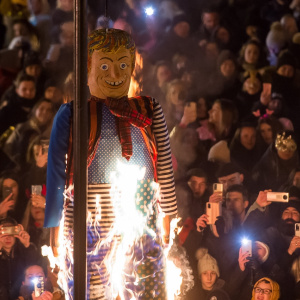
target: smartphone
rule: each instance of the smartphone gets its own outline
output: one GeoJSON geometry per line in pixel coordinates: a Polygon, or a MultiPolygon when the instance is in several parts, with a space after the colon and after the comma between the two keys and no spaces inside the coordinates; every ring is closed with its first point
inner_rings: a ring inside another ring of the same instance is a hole
{"type": "Polygon", "coordinates": [[[267,192],[267,201],[274,202],[289,202],[289,193],[277,192],[267,192]]]}
{"type": "Polygon", "coordinates": [[[32,280],[32,281],[34,284],[34,291],[35,297],[37,297],[41,296],[41,295],[44,291],[44,280],[43,276],[37,276],[39,277],[34,277],[32,280]]]}
{"type": "Polygon", "coordinates": [[[241,249],[242,253],[248,252],[250,257],[252,257],[252,241],[245,238],[242,239],[242,244],[241,249]]]}
{"type": "Polygon", "coordinates": [[[41,195],[42,190],[42,186],[40,185],[32,185],[31,188],[31,193],[37,195],[41,195]]]}
{"type": "Polygon", "coordinates": [[[221,183],[214,183],[213,186],[213,193],[218,193],[223,194],[223,184],[221,183]]]}
{"type": "MultiPolygon", "coordinates": [[[[3,200],[9,196],[12,192],[12,188],[10,187],[5,187],[4,185],[2,193],[3,197],[2,201],[3,200]]],[[[11,196],[9,200],[13,199],[12,198],[12,196],[11,196]]]]}
{"type": "Polygon", "coordinates": [[[18,225],[16,226],[2,226],[0,227],[0,231],[2,235],[18,235],[21,230],[20,226],[18,225]]]}
{"type": "Polygon", "coordinates": [[[300,223],[296,223],[295,226],[295,236],[300,237],[300,223]]]}
{"type": "Polygon", "coordinates": [[[215,223],[218,217],[222,215],[222,202],[213,203],[209,202],[207,202],[206,205],[206,213],[208,216],[208,220],[207,224],[210,225],[216,224],[215,223]]]}

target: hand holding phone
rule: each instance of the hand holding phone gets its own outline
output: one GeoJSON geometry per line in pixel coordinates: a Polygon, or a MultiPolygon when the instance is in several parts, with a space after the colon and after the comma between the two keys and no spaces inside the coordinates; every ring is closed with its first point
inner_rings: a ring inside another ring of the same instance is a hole
{"type": "Polygon", "coordinates": [[[209,216],[206,214],[204,214],[198,218],[196,224],[197,228],[197,232],[198,230],[199,232],[203,230],[203,229],[207,227],[207,224],[209,220],[209,216]]]}
{"type": "Polygon", "coordinates": [[[210,203],[212,202],[207,202],[206,205],[206,215],[208,216],[208,220],[207,224],[212,225],[214,225],[218,217],[222,215],[222,202],[210,203]]]}
{"type": "Polygon", "coordinates": [[[183,118],[182,116],[181,124],[186,125],[186,126],[190,124],[191,123],[195,122],[197,118],[197,104],[194,102],[189,102],[185,105],[184,109],[183,118]]]}

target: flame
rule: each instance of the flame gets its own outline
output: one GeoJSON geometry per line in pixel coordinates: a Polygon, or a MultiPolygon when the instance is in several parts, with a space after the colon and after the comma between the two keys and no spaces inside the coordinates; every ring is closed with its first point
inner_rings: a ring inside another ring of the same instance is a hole
{"type": "Polygon", "coordinates": [[[137,95],[140,95],[142,90],[142,75],[143,63],[143,59],[141,55],[137,51],[136,53],[136,59],[135,68],[131,77],[131,81],[128,94],[128,97],[133,97],[137,95]]]}

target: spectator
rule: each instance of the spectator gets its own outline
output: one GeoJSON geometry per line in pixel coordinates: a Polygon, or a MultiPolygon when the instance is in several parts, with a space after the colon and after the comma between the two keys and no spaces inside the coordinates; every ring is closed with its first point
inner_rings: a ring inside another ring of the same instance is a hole
{"type": "Polygon", "coordinates": [[[277,282],[270,280],[272,279],[266,278],[262,278],[256,282],[253,288],[251,300],[267,299],[274,300],[278,300],[280,296],[280,290],[278,285],[277,282]],[[261,297],[262,294],[264,298],[261,297]]]}
{"type": "Polygon", "coordinates": [[[0,267],[1,270],[0,275],[0,286],[5,287],[6,291],[9,296],[8,299],[13,300],[18,297],[18,292],[22,283],[22,274],[24,274],[26,267],[37,262],[38,258],[37,252],[35,246],[30,243],[30,237],[28,233],[23,229],[22,225],[18,224],[14,219],[8,218],[0,220],[1,230],[7,230],[11,233],[0,233],[0,246],[1,244],[0,267]],[[16,226],[18,226],[18,232],[14,231],[16,226]]]}

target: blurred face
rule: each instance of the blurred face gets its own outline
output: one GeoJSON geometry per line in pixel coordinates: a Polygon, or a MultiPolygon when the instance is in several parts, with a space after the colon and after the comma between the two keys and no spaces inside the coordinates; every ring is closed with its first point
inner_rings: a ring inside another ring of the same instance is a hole
{"type": "Polygon", "coordinates": [[[267,300],[271,299],[272,288],[270,283],[261,282],[257,285],[255,293],[255,300],[267,300]],[[271,293],[269,294],[265,294],[265,290],[266,292],[271,291],[271,293]]]}
{"type": "Polygon", "coordinates": [[[42,9],[42,1],[40,0],[30,0],[31,9],[34,15],[36,15],[40,13],[41,13],[42,9]]]}
{"type": "Polygon", "coordinates": [[[220,70],[222,74],[225,78],[229,78],[233,76],[236,70],[236,68],[234,62],[232,60],[228,59],[223,62],[220,67],[220,70]]]}
{"type": "Polygon", "coordinates": [[[221,123],[222,119],[222,111],[219,103],[215,103],[209,111],[209,122],[214,124],[218,124],[221,123]]]}
{"type": "Polygon", "coordinates": [[[118,99],[127,95],[129,89],[132,71],[131,59],[131,55],[129,50],[123,47],[120,47],[117,52],[113,52],[93,51],[92,58],[91,69],[88,76],[88,83],[91,94],[99,98],[104,99],[108,97],[114,98],[118,99]]]}
{"type": "Polygon", "coordinates": [[[45,214],[45,210],[43,208],[37,207],[36,207],[31,204],[31,215],[35,222],[36,221],[44,220],[45,214]]]}
{"type": "Polygon", "coordinates": [[[50,86],[45,90],[44,97],[47,99],[51,100],[52,103],[57,104],[57,103],[61,104],[62,102],[63,97],[63,93],[62,93],[61,89],[60,89],[56,87],[52,87],[50,86]]]}
{"type": "Polygon", "coordinates": [[[263,246],[256,242],[255,243],[253,249],[254,258],[255,256],[258,260],[258,261],[262,262],[263,259],[267,252],[267,251],[263,246]]]}
{"type": "Polygon", "coordinates": [[[294,156],[295,150],[294,151],[289,149],[285,150],[287,151],[281,151],[277,150],[277,153],[279,157],[283,160],[289,160],[294,156]]]}
{"type": "Polygon", "coordinates": [[[241,193],[237,192],[228,192],[226,196],[226,208],[233,213],[234,216],[237,217],[241,216],[245,213],[245,209],[246,209],[249,203],[248,201],[244,201],[243,196],[241,193]]]}
{"type": "Polygon", "coordinates": [[[236,184],[242,184],[244,179],[243,175],[237,172],[226,176],[220,177],[218,179],[219,183],[222,183],[223,185],[223,189],[226,193],[228,187],[233,185],[236,184]]]}
{"type": "Polygon", "coordinates": [[[28,28],[24,24],[20,23],[17,23],[13,25],[13,29],[14,35],[15,37],[24,36],[28,36],[29,34],[28,28]]]}
{"type": "Polygon", "coordinates": [[[207,117],[207,107],[206,102],[204,98],[200,98],[197,103],[197,117],[201,119],[203,119],[207,117]]]}
{"type": "Polygon", "coordinates": [[[11,188],[12,192],[12,198],[13,200],[17,200],[18,198],[18,184],[15,180],[8,178],[3,181],[3,188],[11,188]]]}
{"type": "Polygon", "coordinates": [[[300,188],[300,172],[296,172],[293,179],[293,185],[299,188],[300,188]]]}
{"type": "Polygon", "coordinates": [[[10,253],[11,250],[15,243],[15,237],[12,235],[1,235],[0,238],[1,243],[2,241],[3,247],[3,248],[6,252],[10,253]]]}
{"type": "Polygon", "coordinates": [[[252,79],[250,77],[246,79],[243,85],[243,90],[247,92],[250,95],[254,95],[260,91],[261,89],[261,81],[257,78],[252,79]]]}
{"type": "Polygon", "coordinates": [[[194,197],[198,198],[202,197],[207,187],[206,179],[202,177],[200,177],[192,176],[189,181],[188,183],[193,193],[194,197]]]}
{"type": "Polygon", "coordinates": [[[291,224],[294,223],[298,223],[300,220],[300,215],[297,209],[293,207],[287,207],[283,212],[282,216],[282,220],[286,221],[286,222],[291,224]]]}
{"type": "Polygon", "coordinates": [[[227,29],[223,27],[220,27],[218,31],[217,32],[216,36],[217,40],[221,42],[222,44],[226,44],[228,43],[230,39],[230,35],[227,29]]]}
{"type": "Polygon", "coordinates": [[[244,57],[245,62],[249,64],[256,64],[258,61],[260,52],[257,46],[253,44],[248,44],[250,45],[247,45],[245,50],[244,57]]]}
{"type": "Polygon", "coordinates": [[[73,0],[60,0],[60,8],[65,11],[72,11],[73,9],[73,0]]]}
{"type": "Polygon", "coordinates": [[[160,86],[161,85],[165,83],[170,81],[172,76],[172,73],[168,66],[164,65],[160,66],[159,66],[157,70],[157,80],[160,86]]]}
{"type": "Polygon", "coordinates": [[[60,44],[64,47],[71,47],[69,48],[73,47],[74,41],[74,32],[70,31],[71,30],[68,30],[61,32],[59,36],[60,44]]]}
{"type": "Polygon", "coordinates": [[[22,81],[16,89],[16,93],[21,97],[30,100],[32,100],[35,96],[36,91],[35,84],[33,81],[22,81]]]}
{"type": "Polygon", "coordinates": [[[38,78],[40,76],[41,70],[41,66],[36,64],[37,65],[31,65],[26,67],[25,70],[26,74],[27,74],[34,77],[34,78],[38,78]]]}
{"type": "Polygon", "coordinates": [[[289,78],[292,78],[294,75],[294,67],[290,65],[282,65],[282,66],[278,68],[277,73],[278,74],[281,76],[289,78]]]}
{"type": "Polygon", "coordinates": [[[177,84],[170,86],[169,97],[169,98],[172,104],[177,107],[181,107],[181,105],[183,110],[184,100],[184,91],[182,86],[177,84]]]}
{"type": "Polygon", "coordinates": [[[201,280],[202,288],[205,290],[212,290],[214,284],[215,284],[217,277],[217,276],[216,272],[212,271],[206,271],[201,274],[201,280]]]}
{"type": "Polygon", "coordinates": [[[272,129],[270,125],[266,123],[262,123],[260,126],[260,132],[262,137],[265,142],[269,145],[273,142],[273,134],[272,129]]]}
{"type": "Polygon", "coordinates": [[[251,127],[243,127],[241,130],[240,137],[240,141],[243,146],[248,150],[252,150],[254,148],[256,141],[256,132],[255,128],[251,127]]]}
{"type": "Polygon", "coordinates": [[[190,30],[190,25],[186,22],[180,22],[174,26],[173,30],[177,36],[181,37],[182,38],[187,38],[189,36],[190,30]]]}
{"type": "Polygon", "coordinates": [[[204,13],[202,18],[203,24],[206,29],[211,32],[212,31],[218,26],[219,26],[219,17],[218,13],[214,12],[212,13],[204,13]]]}
{"type": "Polygon", "coordinates": [[[219,49],[217,43],[213,42],[209,42],[209,44],[208,42],[205,49],[206,57],[212,59],[217,59],[217,58],[219,54],[219,49]]]}
{"type": "Polygon", "coordinates": [[[36,110],[35,116],[40,125],[45,125],[49,123],[53,116],[52,108],[52,104],[47,102],[42,102],[36,110]]]}
{"type": "Polygon", "coordinates": [[[35,265],[28,267],[25,273],[25,279],[23,283],[23,284],[28,286],[32,285],[32,281],[35,277],[39,277],[40,276],[44,277],[44,281],[45,279],[45,275],[43,270],[40,266],[36,265],[35,265]]]}

